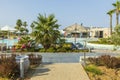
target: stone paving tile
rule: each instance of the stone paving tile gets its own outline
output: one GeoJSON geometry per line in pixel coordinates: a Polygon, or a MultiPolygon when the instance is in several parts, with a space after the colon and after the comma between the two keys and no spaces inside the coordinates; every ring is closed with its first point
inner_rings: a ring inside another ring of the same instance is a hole
{"type": "Polygon", "coordinates": [[[53,64],[43,64],[36,69],[35,73],[30,80],[90,80],[88,77],[88,76],[80,63],[55,63],[53,64]]]}

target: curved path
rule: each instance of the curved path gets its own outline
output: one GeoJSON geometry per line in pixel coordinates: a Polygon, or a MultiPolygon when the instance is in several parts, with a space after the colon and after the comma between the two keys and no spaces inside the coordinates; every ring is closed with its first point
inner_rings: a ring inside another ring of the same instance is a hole
{"type": "Polygon", "coordinates": [[[88,77],[88,76],[84,70],[81,64],[79,63],[52,63],[50,64],[43,64],[39,66],[36,70],[34,75],[32,76],[31,80],[90,80],[88,77]]]}

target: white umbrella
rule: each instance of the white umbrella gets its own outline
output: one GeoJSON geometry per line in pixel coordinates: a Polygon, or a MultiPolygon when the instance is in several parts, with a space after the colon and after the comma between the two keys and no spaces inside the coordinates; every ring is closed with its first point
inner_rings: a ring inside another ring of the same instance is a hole
{"type": "MultiPolygon", "coordinates": [[[[17,30],[7,25],[3,27],[2,26],[1,31],[8,31],[8,40],[10,36],[9,32],[13,32],[17,30]]],[[[8,44],[8,42],[6,43],[8,44]]],[[[9,45],[7,45],[7,46],[8,46],[9,45]]]]}
{"type": "Polygon", "coordinates": [[[1,31],[16,31],[16,29],[10,27],[10,26],[7,25],[3,27],[2,26],[1,31]]]}
{"type": "Polygon", "coordinates": [[[63,33],[64,35],[65,31],[61,30],[59,30],[62,35],[63,33]]]}

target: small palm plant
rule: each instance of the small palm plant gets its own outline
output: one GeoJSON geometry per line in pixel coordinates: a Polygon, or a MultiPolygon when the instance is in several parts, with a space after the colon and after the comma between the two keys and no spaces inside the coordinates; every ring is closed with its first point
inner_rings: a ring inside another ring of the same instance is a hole
{"type": "Polygon", "coordinates": [[[60,31],[59,33],[58,29],[60,25],[57,24],[57,20],[56,20],[54,15],[52,14],[47,17],[46,15],[42,16],[44,15],[39,14],[38,18],[37,16],[37,21],[34,21],[34,28],[33,26],[31,27],[35,29],[33,30],[32,34],[37,44],[42,44],[43,45],[45,49],[47,49],[51,47],[51,45],[55,44],[60,37],[60,31]]]}

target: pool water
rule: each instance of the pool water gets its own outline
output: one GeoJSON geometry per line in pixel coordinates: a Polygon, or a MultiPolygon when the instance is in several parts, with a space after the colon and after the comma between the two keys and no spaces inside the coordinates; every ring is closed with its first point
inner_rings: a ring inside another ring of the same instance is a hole
{"type": "Polygon", "coordinates": [[[2,39],[1,41],[0,39],[0,43],[6,43],[8,47],[9,46],[12,46],[19,41],[17,40],[19,39],[2,39]]]}

